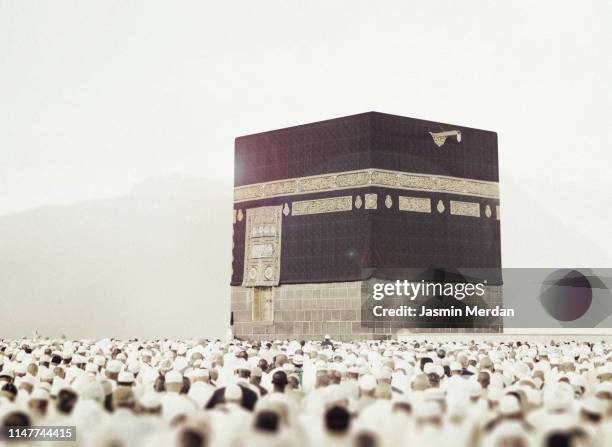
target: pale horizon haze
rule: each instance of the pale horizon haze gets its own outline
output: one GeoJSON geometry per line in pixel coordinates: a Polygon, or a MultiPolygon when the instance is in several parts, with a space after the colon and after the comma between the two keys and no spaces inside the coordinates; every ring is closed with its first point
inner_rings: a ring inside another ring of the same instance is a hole
{"type": "Polygon", "coordinates": [[[0,313],[12,315],[0,331],[0,337],[30,335],[34,329],[51,336],[94,337],[223,337],[229,318],[229,285],[231,264],[233,145],[237,136],[369,111],[376,111],[491,130],[498,133],[502,222],[502,254],[504,267],[612,267],[612,144],[612,26],[612,2],[600,0],[590,2],[390,1],[283,1],[251,2],[219,1],[63,1],[45,2],[0,0],[0,313]]]}

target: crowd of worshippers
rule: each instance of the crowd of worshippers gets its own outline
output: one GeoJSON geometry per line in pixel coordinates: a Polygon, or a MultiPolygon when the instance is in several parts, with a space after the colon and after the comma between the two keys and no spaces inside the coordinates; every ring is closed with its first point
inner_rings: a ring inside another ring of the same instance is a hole
{"type": "Polygon", "coordinates": [[[124,447],[261,446],[446,446],[531,447],[612,446],[612,349],[604,342],[459,342],[375,341],[335,342],[328,337],[321,341],[275,341],[267,342],[187,340],[125,341],[111,339],[77,341],[45,339],[0,340],[0,420],[5,427],[76,426],[76,441],[54,442],[48,445],[124,447]]]}

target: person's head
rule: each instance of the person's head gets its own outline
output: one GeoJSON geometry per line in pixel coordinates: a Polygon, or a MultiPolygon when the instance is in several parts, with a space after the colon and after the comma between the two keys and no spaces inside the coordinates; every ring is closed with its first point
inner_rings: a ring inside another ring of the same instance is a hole
{"type": "Polygon", "coordinates": [[[60,378],[63,379],[65,378],[65,371],[62,367],[58,366],[56,366],[53,371],[55,376],[60,378]]]}
{"type": "Polygon", "coordinates": [[[30,363],[27,367],[27,371],[31,376],[36,377],[38,373],[39,368],[37,367],[39,366],[34,363],[30,363]]]}
{"type": "Polygon", "coordinates": [[[340,384],[341,380],[342,380],[342,376],[340,372],[336,370],[333,369],[329,371],[328,375],[331,383],[334,384],[340,384]]]}
{"type": "Polygon", "coordinates": [[[218,355],[215,355],[214,362],[215,366],[222,367],[224,366],[224,356],[220,354],[216,354],[218,355]]]}
{"type": "Polygon", "coordinates": [[[429,388],[429,380],[427,375],[423,374],[417,374],[413,379],[411,385],[412,390],[415,391],[423,391],[428,388],[429,388]]]}
{"type": "Polygon", "coordinates": [[[22,411],[12,411],[6,414],[2,420],[2,427],[27,427],[31,426],[31,420],[28,414],[22,411]]]}
{"type": "Polygon", "coordinates": [[[462,374],[463,369],[462,365],[458,362],[452,362],[450,366],[450,375],[455,376],[461,376],[462,374]]]}
{"type": "Polygon", "coordinates": [[[48,404],[48,395],[45,390],[37,389],[33,393],[28,403],[28,408],[31,413],[37,416],[44,416],[47,414],[48,404]]]}
{"type": "Polygon", "coordinates": [[[248,380],[250,376],[250,370],[246,368],[240,368],[236,370],[236,373],[239,378],[248,380]]]}
{"type": "Polygon", "coordinates": [[[370,431],[361,431],[356,434],[354,442],[354,447],[379,447],[380,443],[378,436],[374,432],[370,431]]]}
{"type": "Polygon", "coordinates": [[[420,367],[421,371],[424,371],[425,365],[428,363],[433,363],[433,361],[431,358],[427,357],[424,357],[420,359],[420,367]]]}
{"type": "Polygon", "coordinates": [[[209,371],[210,381],[215,382],[218,380],[219,375],[219,371],[215,368],[214,368],[209,371]]]}
{"type": "Polygon", "coordinates": [[[206,447],[208,444],[208,438],[206,432],[202,430],[187,426],[188,427],[183,427],[179,430],[177,438],[177,447],[206,447]]]}
{"type": "Polygon", "coordinates": [[[242,390],[240,386],[236,384],[233,384],[226,387],[224,393],[224,399],[225,403],[234,404],[240,404],[242,400],[242,390]]]}
{"type": "MultiPolygon", "coordinates": [[[[34,385],[33,380],[22,380],[18,388],[19,390],[23,390],[25,391],[29,394],[31,394],[34,385]]],[[[25,379],[29,378],[31,379],[30,375],[23,378],[25,379]]]]}
{"type": "Polygon", "coordinates": [[[375,395],[377,385],[376,380],[371,374],[365,374],[359,378],[358,382],[359,392],[360,397],[374,397],[375,395]]]}
{"type": "Polygon", "coordinates": [[[258,361],[257,365],[263,372],[267,372],[269,367],[267,360],[262,358],[258,361]]]}
{"type": "Polygon", "coordinates": [[[184,385],[183,377],[181,373],[175,370],[170,370],[172,371],[167,372],[165,376],[165,391],[169,393],[180,393],[184,385]]]}
{"type": "Polygon", "coordinates": [[[288,384],[289,388],[293,390],[297,390],[299,387],[299,381],[297,376],[293,374],[292,374],[288,376],[288,384]]]}
{"type": "Polygon", "coordinates": [[[188,394],[189,390],[191,386],[191,383],[189,379],[190,378],[184,377],[182,379],[182,386],[179,392],[179,394],[188,394]]]}
{"type": "Polygon", "coordinates": [[[273,411],[267,410],[261,410],[255,415],[254,424],[254,429],[259,432],[274,433],[279,431],[279,417],[277,413],[273,411]]]}
{"type": "Polygon", "coordinates": [[[489,387],[490,383],[490,374],[486,371],[481,371],[478,375],[477,380],[483,389],[487,389],[489,387]]]}
{"type": "Polygon", "coordinates": [[[74,407],[78,399],[77,394],[73,391],[69,389],[63,389],[59,391],[57,399],[57,409],[59,413],[66,414],[71,414],[74,407]]]}
{"type": "Polygon", "coordinates": [[[114,409],[123,408],[133,410],[135,406],[134,394],[131,388],[127,387],[117,387],[112,394],[113,405],[114,409]]]}
{"type": "Polygon", "coordinates": [[[287,374],[283,371],[277,371],[273,374],[272,379],[272,384],[274,388],[274,391],[280,392],[284,392],[288,382],[287,374]]]}
{"type": "Polygon", "coordinates": [[[327,373],[325,372],[318,372],[316,376],[315,385],[316,388],[322,388],[326,387],[330,385],[330,379],[327,373]]]}
{"type": "Polygon", "coordinates": [[[261,383],[263,372],[261,368],[257,367],[251,369],[250,376],[250,383],[255,385],[259,385],[261,383]]]}
{"type": "Polygon", "coordinates": [[[427,374],[427,377],[429,382],[429,386],[435,388],[439,387],[440,383],[440,378],[438,374],[434,372],[432,373],[427,374]]]}
{"type": "Polygon", "coordinates": [[[210,379],[210,375],[208,370],[203,369],[195,369],[191,376],[191,383],[194,384],[194,383],[199,382],[208,383],[210,379]]]}
{"type": "Polygon", "coordinates": [[[325,414],[325,426],[328,432],[337,435],[342,435],[347,434],[350,426],[350,415],[347,410],[347,409],[341,406],[332,406],[325,414]]]}
{"type": "Polygon", "coordinates": [[[161,392],[165,391],[165,377],[161,375],[160,375],[155,379],[154,386],[154,390],[157,392],[161,392]]]}
{"type": "Polygon", "coordinates": [[[484,358],[480,359],[480,369],[487,369],[490,371],[494,370],[493,369],[493,363],[489,357],[482,357],[484,358]]]}
{"type": "Polygon", "coordinates": [[[0,396],[4,397],[5,398],[12,402],[14,401],[18,392],[18,391],[14,384],[12,383],[5,383],[0,390],[0,396]]]}

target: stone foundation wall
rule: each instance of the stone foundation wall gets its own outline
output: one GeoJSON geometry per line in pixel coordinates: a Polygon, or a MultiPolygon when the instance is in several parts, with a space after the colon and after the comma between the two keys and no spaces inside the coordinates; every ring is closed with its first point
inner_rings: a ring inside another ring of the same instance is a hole
{"type": "MultiPolygon", "coordinates": [[[[503,328],[434,328],[400,329],[384,323],[373,328],[361,327],[362,281],[350,282],[301,284],[288,284],[273,288],[274,321],[253,321],[252,302],[253,296],[249,287],[231,286],[231,309],[234,321],[233,331],[236,337],[244,339],[310,339],[321,340],[327,333],[335,340],[364,340],[393,338],[398,332],[433,333],[482,333],[501,332],[503,328]]],[[[486,302],[502,303],[502,296],[500,287],[491,287],[486,302]]]]}

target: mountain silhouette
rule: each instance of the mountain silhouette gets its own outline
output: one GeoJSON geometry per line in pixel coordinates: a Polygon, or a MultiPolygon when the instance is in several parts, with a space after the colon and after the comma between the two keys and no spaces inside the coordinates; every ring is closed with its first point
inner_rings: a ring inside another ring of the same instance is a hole
{"type": "Polygon", "coordinates": [[[34,330],[54,338],[64,333],[69,337],[223,337],[229,321],[231,257],[232,191],[230,180],[224,185],[194,178],[165,177],[144,181],[124,196],[113,199],[88,201],[66,206],[51,206],[8,215],[0,216],[0,313],[3,317],[0,337],[30,336],[34,330]]]}

